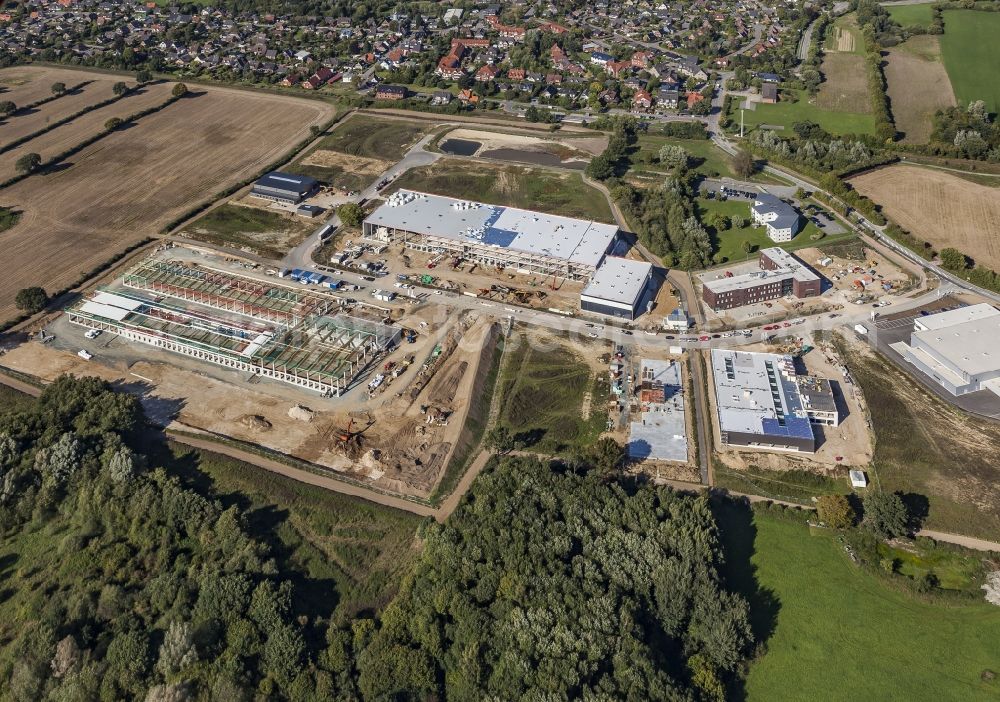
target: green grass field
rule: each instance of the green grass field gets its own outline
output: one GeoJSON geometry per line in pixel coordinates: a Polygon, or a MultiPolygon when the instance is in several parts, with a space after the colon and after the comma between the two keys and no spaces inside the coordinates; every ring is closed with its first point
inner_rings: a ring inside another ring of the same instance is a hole
{"type": "Polygon", "coordinates": [[[996,460],[996,447],[1000,445],[1000,426],[959,411],[922,388],[916,381],[885,359],[862,354],[839,341],[842,356],[864,393],[875,430],[875,452],[873,462],[881,488],[926,496],[930,506],[925,524],[929,528],[1000,540],[1000,465],[996,460]]]}
{"type": "Polygon", "coordinates": [[[765,654],[751,662],[743,696],[749,702],[839,702],[847,700],[922,702],[996,700],[1000,695],[1000,679],[982,680],[984,670],[1000,672],[1000,609],[981,601],[922,600],[854,566],[835,535],[757,511],[752,518],[746,508],[730,506],[719,509],[728,581],[749,598],[755,635],[764,642],[765,654]]]}
{"type": "Polygon", "coordinates": [[[250,247],[265,256],[280,258],[314,227],[308,221],[296,218],[292,215],[236,205],[227,203],[211,210],[186,228],[184,233],[200,241],[236,248],[250,247]]]}
{"type": "Polygon", "coordinates": [[[814,240],[813,236],[822,233],[816,225],[808,221],[800,232],[789,242],[776,244],[767,236],[765,227],[754,227],[749,225],[751,219],[749,202],[744,200],[725,200],[698,198],[696,202],[699,219],[705,224],[709,213],[716,212],[731,218],[735,216],[744,218],[748,222],[748,226],[738,229],[731,228],[717,233],[709,227],[717,253],[728,261],[739,261],[746,260],[748,256],[743,249],[743,242],[748,241],[755,247],[754,252],[764,248],[777,245],[787,250],[817,245],[821,243],[853,239],[853,232],[814,240]]]}
{"type": "Polygon", "coordinates": [[[886,7],[892,19],[903,27],[930,27],[932,20],[932,11],[933,3],[927,3],[924,4],[888,6],[886,7]]]}
{"type": "MultiPolygon", "coordinates": [[[[795,135],[790,130],[795,122],[812,121],[818,124],[829,133],[836,135],[859,134],[874,134],[875,120],[874,115],[827,110],[809,102],[809,95],[804,91],[782,91],[778,104],[758,104],[755,110],[744,110],[744,123],[747,128],[763,125],[780,126],[786,128],[778,134],[795,135]],[[789,92],[798,96],[798,101],[794,103],[784,98],[789,92]]],[[[734,101],[730,115],[738,132],[740,119],[739,101],[734,101]]]]}
{"type": "Polygon", "coordinates": [[[345,616],[369,609],[380,609],[394,596],[401,580],[419,551],[416,534],[421,519],[414,515],[302,483],[219,455],[193,450],[178,444],[171,444],[175,465],[171,468],[201,487],[212,491],[225,506],[238,505],[253,535],[270,542],[276,553],[279,569],[284,573],[302,574],[296,585],[297,596],[314,600],[317,610],[329,610],[332,602],[338,615],[345,616]]]}
{"type": "Polygon", "coordinates": [[[597,439],[605,426],[605,403],[609,390],[606,374],[594,374],[585,361],[568,348],[547,338],[548,344],[542,345],[524,335],[518,335],[511,343],[500,375],[498,390],[501,394],[500,424],[522,439],[527,447],[542,453],[556,453],[570,448],[585,449],[597,439]],[[591,411],[588,420],[583,417],[585,398],[589,392],[591,399],[591,411]]]}
{"type": "Polygon", "coordinates": [[[985,101],[988,109],[992,112],[1000,111],[1000,54],[996,50],[996,40],[1000,33],[1000,13],[965,10],[950,10],[944,12],[945,32],[940,38],[943,61],[951,82],[958,104],[963,106],[972,101],[981,99],[985,101]]]}
{"type": "Polygon", "coordinates": [[[581,173],[549,170],[522,166],[479,163],[454,159],[442,158],[433,165],[411,169],[393,183],[392,190],[402,188],[411,189],[463,199],[469,199],[493,204],[532,209],[565,216],[585,218],[610,223],[614,220],[606,199],[602,193],[583,183],[581,173]]]}
{"type": "Polygon", "coordinates": [[[658,164],[649,162],[653,157],[657,157],[661,148],[665,145],[671,144],[683,147],[689,155],[689,170],[711,177],[723,176],[735,178],[735,174],[731,170],[729,157],[708,139],[678,139],[652,134],[641,134],[638,139],[638,149],[631,157],[632,162],[637,169],[659,171],[667,169],[658,164]]]}
{"type": "Polygon", "coordinates": [[[356,115],[345,120],[318,143],[315,149],[330,150],[350,155],[393,161],[399,160],[408,148],[432,128],[433,124],[375,117],[370,115],[356,115]]]}

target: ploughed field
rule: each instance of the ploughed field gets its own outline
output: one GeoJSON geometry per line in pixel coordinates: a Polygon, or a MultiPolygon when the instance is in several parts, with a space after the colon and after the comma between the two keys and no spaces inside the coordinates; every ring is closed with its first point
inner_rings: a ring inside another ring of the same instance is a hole
{"type": "MultiPolygon", "coordinates": [[[[39,284],[51,293],[66,287],[134,242],[154,234],[188,210],[215,197],[222,190],[254,176],[283,158],[291,148],[308,136],[310,126],[322,124],[332,116],[334,107],[319,102],[199,86],[187,97],[97,141],[46,172],[29,177],[0,191],[2,204],[23,212],[17,225],[3,234],[5,267],[0,290],[0,320],[15,316],[14,299],[17,290],[39,284]]],[[[115,103],[122,107],[106,117],[128,115],[143,108],[137,97],[115,103]]],[[[93,133],[81,129],[79,143],[93,133]]],[[[74,72],[82,82],[89,74],[74,72]]],[[[38,151],[31,141],[26,151],[38,151]]],[[[52,138],[57,129],[44,136],[52,138]]]]}
{"type": "Polygon", "coordinates": [[[861,193],[881,205],[887,215],[920,240],[929,242],[938,250],[952,246],[992,270],[1000,270],[1000,239],[996,236],[1000,228],[1000,190],[971,182],[944,171],[906,165],[895,165],[867,172],[850,180],[851,184],[861,193]]]}

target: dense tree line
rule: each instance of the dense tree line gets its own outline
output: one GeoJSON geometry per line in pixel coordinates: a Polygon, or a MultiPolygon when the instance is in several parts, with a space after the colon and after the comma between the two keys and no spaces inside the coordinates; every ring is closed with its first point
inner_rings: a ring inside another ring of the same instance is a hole
{"type": "Polygon", "coordinates": [[[0,527],[4,549],[20,559],[15,577],[6,581],[20,600],[16,613],[9,609],[0,644],[0,686],[12,699],[115,700],[249,699],[256,693],[275,698],[333,699],[336,684],[333,674],[311,663],[310,651],[326,632],[295,617],[293,584],[279,574],[267,546],[249,536],[235,507],[226,509],[157,468],[143,455],[145,420],[140,403],[131,395],[114,392],[102,380],[63,378],[50,385],[30,409],[0,414],[0,527]]]}
{"type": "Polygon", "coordinates": [[[349,644],[363,647],[357,658],[360,690],[365,699],[417,700],[438,698],[459,700],[570,699],[669,700],[724,698],[722,680],[736,669],[751,643],[746,601],[726,588],[717,571],[722,558],[716,526],[706,499],[679,496],[668,489],[607,484],[596,475],[562,471],[526,457],[499,458],[477,481],[469,495],[447,524],[430,527],[419,563],[375,628],[356,628],[349,644]]]}

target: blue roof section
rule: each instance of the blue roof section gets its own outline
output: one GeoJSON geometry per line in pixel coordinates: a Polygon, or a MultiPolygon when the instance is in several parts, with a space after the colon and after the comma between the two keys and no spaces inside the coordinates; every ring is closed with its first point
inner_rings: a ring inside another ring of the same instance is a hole
{"type": "Polygon", "coordinates": [[[275,171],[266,174],[256,181],[255,186],[260,187],[297,192],[302,193],[310,191],[318,185],[317,181],[310,177],[275,171]]]}
{"type": "Polygon", "coordinates": [[[774,418],[766,418],[762,419],[762,429],[764,434],[772,436],[807,439],[814,439],[812,427],[808,418],[793,416],[786,416],[782,422],[774,418]]]}

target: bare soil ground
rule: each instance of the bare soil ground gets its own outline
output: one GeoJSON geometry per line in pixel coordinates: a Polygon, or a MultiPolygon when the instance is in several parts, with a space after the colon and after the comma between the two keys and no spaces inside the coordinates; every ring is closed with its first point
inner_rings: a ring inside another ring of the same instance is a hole
{"type": "Polygon", "coordinates": [[[902,141],[906,143],[925,143],[929,140],[933,125],[932,120],[935,111],[957,104],[950,80],[941,60],[939,37],[934,35],[921,35],[912,37],[902,44],[889,50],[885,72],[894,121],[897,127],[904,135],[902,141]]]}
{"type": "Polygon", "coordinates": [[[324,103],[231,90],[199,88],[193,95],[143,119],[130,128],[113,133],[75,155],[61,170],[24,179],[2,193],[4,204],[24,212],[18,224],[5,234],[4,281],[0,288],[0,319],[12,316],[15,291],[33,285],[42,285],[52,291],[68,284],[131,243],[157,232],[167,223],[195,205],[213,197],[219,190],[253,175],[282,156],[308,134],[309,126],[326,121],[334,109],[324,103]]]}
{"type": "MultiPolygon", "coordinates": [[[[44,161],[66,151],[102,130],[106,121],[113,117],[122,118],[160,104],[168,98],[173,85],[172,83],[160,83],[146,86],[113,104],[87,113],[70,122],[31,140],[16,148],[0,155],[0,181],[15,176],[15,164],[18,158],[28,153],[38,153],[44,161]]],[[[0,126],[0,141],[10,141],[4,129],[0,126]]],[[[100,102],[105,97],[97,97],[92,102],[100,102]]],[[[69,98],[62,98],[58,103],[69,98]]]]}
{"type": "MultiPolygon", "coordinates": [[[[868,89],[863,57],[853,53],[829,52],[824,56],[821,68],[825,80],[821,85],[816,101],[817,106],[838,111],[867,114],[872,110],[868,89]]],[[[845,36],[852,37],[848,32],[845,36]]]]}
{"type": "Polygon", "coordinates": [[[440,336],[443,350],[436,362],[425,369],[421,368],[439,337],[426,338],[422,344],[405,345],[390,356],[396,363],[413,353],[414,365],[371,401],[362,386],[340,399],[323,399],[312,393],[278,383],[247,384],[244,375],[200,363],[192,359],[126,342],[106,333],[93,345],[95,360],[85,361],[72,352],[70,335],[84,332],[62,319],[47,327],[57,335],[64,348],[27,341],[7,351],[2,357],[3,366],[50,381],[64,373],[97,376],[141,392],[148,415],[177,429],[196,429],[251,443],[335,470],[359,481],[404,494],[428,495],[445,467],[475,398],[471,390],[479,373],[488,370],[480,361],[488,345],[497,343],[492,320],[471,315],[457,324],[452,320],[440,336]],[[446,423],[428,423],[423,407],[443,411],[447,417],[446,423]],[[308,407],[311,422],[291,417],[288,411],[297,405],[308,407]],[[344,447],[338,439],[354,419],[352,431],[360,437],[344,447]]]}
{"type": "Polygon", "coordinates": [[[936,248],[953,247],[974,258],[978,262],[995,270],[1000,270],[1000,237],[996,236],[1000,228],[1000,193],[997,189],[970,182],[943,171],[905,165],[895,165],[865,173],[849,181],[857,190],[882,206],[890,217],[919,239],[929,242],[936,248]]]}
{"type": "Polygon", "coordinates": [[[600,154],[607,146],[607,136],[575,137],[562,139],[554,137],[541,137],[534,135],[507,133],[498,131],[490,131],[468,128],[460,128],[449,132],[439,140],[456,139],[474,141],[482,143],[478,153],[496,149],[516,148],[524,150],[537,150],[558,155],[564,160],[576,157],[590,158],[589,156],[600,154]]]}
{"type": "Polygon", "coordinates": [[[324,149],[316,149],[300,161],[302,165],[326,168],[336,168],[354,176],[371,178],[385,172],[393,163],[379,159],[360,156],[354,156],[335,151],[324,149]]]}

